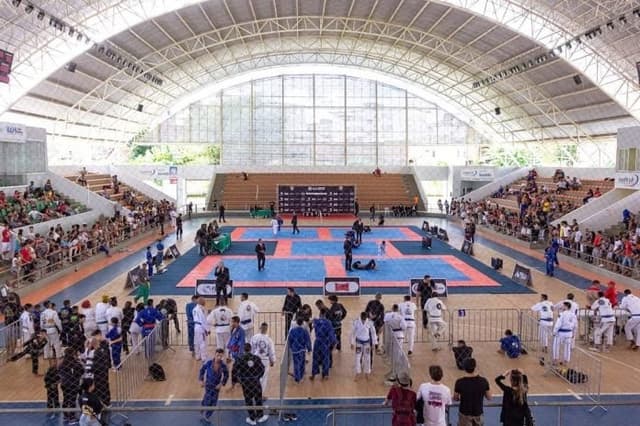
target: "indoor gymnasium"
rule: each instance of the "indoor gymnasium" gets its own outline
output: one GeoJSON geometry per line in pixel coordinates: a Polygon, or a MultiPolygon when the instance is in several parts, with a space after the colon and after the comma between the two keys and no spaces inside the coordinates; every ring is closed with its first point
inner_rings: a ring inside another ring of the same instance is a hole
{"type": "Polygon", "coordinates": [[[635,425],[640,414],[640,58],[640,4],[631,1],[375,0],[64,0],[0,0],[0,425],[177,425],[432,426],[635,425]]]}

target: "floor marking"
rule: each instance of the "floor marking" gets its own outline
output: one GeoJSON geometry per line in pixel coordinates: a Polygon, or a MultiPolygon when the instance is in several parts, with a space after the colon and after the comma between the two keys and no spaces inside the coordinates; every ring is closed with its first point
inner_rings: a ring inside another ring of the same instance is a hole
{"type": "Polygon", "coordinates": [[[583,398],[579,395],[570,389],[567,389],[568,392],[573,396],[578,400],[582,400],[583,398]]]}
{"type": "Polygon", "coordinates": [[[164,404],[165,406],[169,406],[171,403],[173,399],[174,395],[175,394],[170,394],[168,398],[167,399],[164,404]]]}

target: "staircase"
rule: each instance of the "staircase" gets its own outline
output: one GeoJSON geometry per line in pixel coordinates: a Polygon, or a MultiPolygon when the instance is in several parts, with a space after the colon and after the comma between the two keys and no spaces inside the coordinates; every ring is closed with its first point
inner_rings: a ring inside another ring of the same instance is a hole
{"type": "MultiPolygon", "coordinates": [[[[406,192],[412,196],[420,193],[414,175],[403,175],[403,184],[406,192]]],[[[417,211],[426,211],[427,209],[425,205],[424,200],[419,195],[419,201],[417,211]]]]}
{"type": "MultiPolygon", "coordinates": [[[[133,210],[133,206],[126,203],[123,197],[125,192],[129,191],[136,195],[135,199],[141,202],[152,201],[152,199],[140,193],[140,192],[121,181],[119,181],[119,191],[116,195],[112,187],[112,178],[110,174],[87,173],[85,177],[87,181],[87,189],[101,196],[106,193],[110,201],[118,202],[119,204],[128,209],[133,210]]],[[[69,180],[77,184],[78,175],[65,176],[69,180]]]]}

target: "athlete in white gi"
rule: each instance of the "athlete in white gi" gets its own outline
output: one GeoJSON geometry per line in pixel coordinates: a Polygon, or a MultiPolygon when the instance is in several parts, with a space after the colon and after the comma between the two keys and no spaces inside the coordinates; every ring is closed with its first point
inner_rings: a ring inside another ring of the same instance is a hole
{"type": "Polygon", "coordinates": [[[106,317],[109,323],[110,323],[112,318],[116,318],[118,319],[118,323],[121,324],[122,322],[123,316],[123,312],[121,308],[117,306],[117,300],[115,297],[110,300],[110,306],[107,308],[106,313],[106,317]]]}
{"type": "Polygon", "coordinates": [[[402,314],[406,323],[406,339],[408,342],[408,355],[412,355],[414,347],[416,332],[416,327],[415,314],[417,307],[415,303],[411,301],[411,296],[405,294],[404,298],[404,302],[400,303],[399,306],[400,313],[402,314]]]}
{"type": "Polygon", "coordinates": [[[25,343],[33,338],[35,331],[33,318],[32,313],[32,305],[30,304],[25,305],[25,310],[21,314],[19,319],[21,327],[22,343],[24,347],[25,343]]]}
{"type": "Polygon", "coordinates": [[[553,364],[557,363],[560,358],[560,349],[562,348],[563,355],[562,359],[566,364],[570,361],[573,344],[572,341],[575,328],[576,330],[577,318],[573,311],[570,301],[565,301],[563,304],[563,310],[559,315],[554,325],[553,332],[554,337],[552,350],[553,364]]]}
{"type": "MultiPolygon", "coordinates": [[[[367,312],[362,312],[359,319],[355,320],[351,331],[350,342],[352,350],[355,349],[355,367],[356,379],[363,371],[367,379],[371,373],[371,368],[372,360],[371,356],[373,348],[377,343],[377,336],[374,324],[368,317],[367,312]]],[[[407,329],[409,328],[407,323],[407,329]]]]}
{"type": "Polygon", "coordinates": [[[629,312],[630,317],[624,327],[626,338],[630,343],[630,349],[637,350],[640,346],[640,298],[632,294],[631,290],[627,289],[624,291],[625,295],[619,307],[629,312]]]}
{"type": "Polygon", "coordinates": [[[399,344],[401,348],[405,337],[406,323],[403,316],[399,311],[399,308],[397,304],[394,304],[391,312],[386,312],[384,318],[384,322],[391,330],[399,344]]]}
{"type": "Polygon", "coordinates": [[[107,295],[102,297],[102,302],[97,303],[95,309],[96,322],[97,328],[101,331],[103,336],[107,336],[106,335],[108,331],[108,326],[109,322],[107,318],[107,311],[110,306],[108,303],[109,299],[107,295]]]}
{"type": "Polygon", "coordinates": [[[241,302],[238,308],[238,315],[240,319],[240,324],[241,328],[245,331],[245,340],[249,342],[254,333],[254,327],[256,314],[260,311],[256,304],[248,300],[249,296],[247,293],[241,293],[241,302]]]}
{"type": "Polygon", "coordinates": [[[207,360],[207,337],[209,333],[209,324],[206,312],[205,303],[205,299],[202,297],[198,297],[197,303],[192,312],[194,324],[194,356],[196,360],[202,360],[203,362],[207,360]]]}
{"type": "Polygon", "coordinates": [[[443,302],[438,297],[432,297],[425,302],[424,311],[426,311],[428,316],[428,326],[431,334],[432,350],[437,351],[441,349],[438,341],[446,329],[447,325],[443,318],[443,311],[447,309],[443,302]]]}
{"type": "Polygon", "coordinates": [[[599,320],[594,330],[594,346],[588,349],[595,351],[599,351],[598,346],[602,345],[602,351],[609,351],[610,346],[613,344],[613,338],[616,318],[611,302],[604,296],[604,292],[600,291],[598,294],[598,299],[592,304],[591,309],[597,315],[599,320]],[[606,338],[606,343],[602,344],[603,334],[606,338]]]}
{"type": "Polygon", "coordinates": [[[546,353],[553,333],[553,313],[554,305],[548,300],[548,296],[545,294],[541,294],[541,301],[532,306],[531,311],[538,313],[539,327],[539,341],[543,352],[546,353]]]}
{"type": "Polygon", "coordinates": [[[45,331],[47,335],[47,343],[44,348],[44,359],[50,359],[54,358],[54,354],[53,351],[55,351],[55,357],[59,359],[63,357],[63,353],[60,338],[60,332],[62,329],[62,325],[57,312],[51,308],[51,302],[47,301],[44,303],[45,309],[41,315],[41,329],[45,331]]]}
{"type": "MultiPolygon", "coordinates": [[[[579,306],[577,302],[575,302],[575,297],[573,293],[568,293],[566,299],[557,303],[554,307],[555,312],[561,312],[565,309],[564,304],[566,302],[570,303],[571,307],[570,309],[577,319],[579,314],[579,306]]],[[[575,329],[573,330],[572,341],[572,348],[575,348],[576,337],[578,334],[578,320],[575,324],[575,329]]]]}
{"type": "Polygon", "coordinates": [[[216,335],[216,349],[222,349],[227,351],[227,346],[230,336],[230,322],[232,317],[234,316],[232,311],[225,306],[218,306],[208,315],[207,319],[208,325],[213,325],[216,335]]]}
{"type": "Polygon", "coordinates": [[[274,344],[272,340],[268,335],[268,323],[262,323],[259,332],[251,337],[250,342],[252,350],[252,353],[260,358],[265,368],[264,373],[260,379],[263,397],[266,394],[268,381],[269,369],[274,366],[276,361],[274,344]]]}

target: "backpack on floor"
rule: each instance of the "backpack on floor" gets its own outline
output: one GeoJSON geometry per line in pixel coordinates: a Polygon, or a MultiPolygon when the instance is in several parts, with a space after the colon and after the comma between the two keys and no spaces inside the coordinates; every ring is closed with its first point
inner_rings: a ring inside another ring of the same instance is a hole
{"type": "Polygon", "coordinates": [[[156,363],[154,363],[150,365],[148,369],[149,375],[154,381],[164,381],[166,380],[166,376],[164,370],[162,366],[156,363]]]}
{"type": "Polygon", "coordinates": [[[578,371],[571,368],[568,368],[564,374],[566,379],[571,383],[575,384],[579,384],[588,382],[588,376],[584,373],[578,371]]]}

